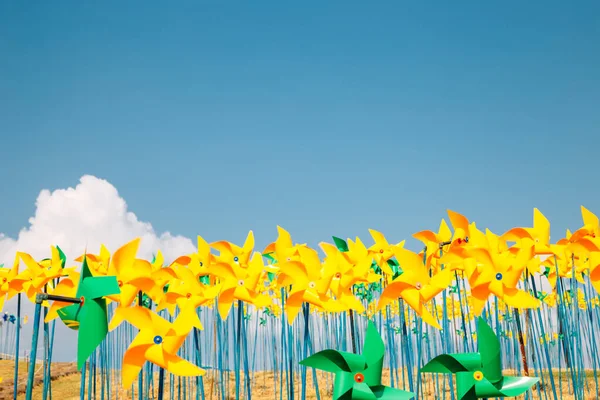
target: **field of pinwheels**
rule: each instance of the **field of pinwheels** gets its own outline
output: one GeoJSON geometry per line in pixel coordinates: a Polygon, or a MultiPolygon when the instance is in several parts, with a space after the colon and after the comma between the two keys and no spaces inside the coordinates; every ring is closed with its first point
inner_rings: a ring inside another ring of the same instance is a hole
{"type": "Polygon", "coordinates": [[[335,399],[468,399],[510,397],[550,400],[598,398],[600,365],[600,220],[582,206],[583,226],[555,242],[550,242],[550,222],[535,208],[532,227],[516,227],[501,235],[482,230],[464,216],[450,210],[436,231],[425,230],[412,235],[424,245],[419,253],[388,241],[382,233],[370,229],[370,240],[334,238],[319,245],[322,254],[306,245],[294,243],[289,233],[279,226],[277,240],[258,252],[251,231],[242,247],[226,241],[208,243],[199,235],[196,253],[183,255],[167,265],[159,251],[151,261],[138,258],[139,238],[116,249],[100,248],[98,253],[81,254],[72,267],[58,245],[52,246],[48,259],[36,260],[24,251],[16,254],[14,264],[0,269],[0,305],[8,298],[18,300],[17,314],[5,315],[0,333],[0,353],[19,355],[23,300],[35,303],[35,315],[27,322],[33,326],[30,360],[42,360],[8,375],[14,388],[23,382],[27,392],[13,398],[69,398],[67,393],[58,394],[53,372],[54,331],[59,322],[77,331],[77,365],[69,376],[81,399],[335,399]]]}

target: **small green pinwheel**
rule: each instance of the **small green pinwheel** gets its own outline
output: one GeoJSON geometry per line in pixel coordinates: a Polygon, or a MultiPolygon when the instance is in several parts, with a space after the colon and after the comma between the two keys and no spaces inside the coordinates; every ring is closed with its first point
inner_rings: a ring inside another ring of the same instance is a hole
{"type": "Polygon", "coordinates": [[[478,318],[477,329],[479,353],[444,354],[436,357],[422,367],[421,372],[434,373],[451,373],[456,374],[457,400],[474,400],[482,398],[491,398],[514,397],[523,394],[539,381],[539,378],[521,377],[506,377],[502,375],[502,364],[500,346],[500,341],[483,318],[478,318]]]}
{"type": "Polygon", "coordinates": [[[385,347],[383,342],[374,324],[370,320],[367,330],[364,344],[363,355],[359,355],[335,350],[323,350],[301,361],[300,364],[336,374],[332,400],[363,400],[378,399],[389,400],[393,399],[402,400],[407,400],[415,397],[413,393],[381,385],[381,380],[385,347]]]}
{"type": "Polygon", "coordinates": [[[58,310],[57,313],[66,326],[75,330],[79,330],[77,358],[78,369],[81,370],[90,356],[101,343],[107,335],[108,331],[108,321],[106,301],[103,296],[119,294],[120,291],[116,277],[112,276],[93,277],[84,257],[78,288],[75,296],[82,302],[64,307],[58,310]]]}

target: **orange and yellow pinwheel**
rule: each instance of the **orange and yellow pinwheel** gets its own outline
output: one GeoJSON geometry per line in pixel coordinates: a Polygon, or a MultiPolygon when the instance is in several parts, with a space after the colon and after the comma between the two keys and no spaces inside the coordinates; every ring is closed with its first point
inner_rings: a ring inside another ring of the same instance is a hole
{"type": "Polygon", "coordinates": [[[517,288],[518,283],[527,264],[534,255],[534,244],[532,240],[523,237],[519,252],[514,257],[510,252],[498,253],[486,248],[479,248],[470,250],[470,254],[474,257],[478,264],[469,277],[474,315],[479,317],[488,298],[492,294],[512,308],[534,308],[539,306],[539,300],[528,293],[517,288]]]}
{"type": "Polygon", "coordinates": [[[452,280],[451,269],[446,269],[442,270],[437,274],[432,277],[430,277],[421,257],[412,251],[400,248],[396,248],[394,252],[397,260],[402,268],[403,273],[391,282],[384,290],[381,295],[377,308],[378,311],[396,299],[401,298],[421,317],[424,322],[439,329],[442,329],[436,319],[425,306],[425,305],[449,286],[452,280]]]}
{"type": "Polygon", "coordinates": [[[248,264],[247,268],[241,267],[238,261],[233,260],[233,263],[218,262],[211,267],[211,273],[219,278],[220,288],[220,292],[218,298],[218,310],[222,319],[226,319],[228,315],[234,300],[240,300],[261,307],[267,306],[271,301],[270,297],[263,294],[258,290],[259,280],[261,283],[264,279],[264,265],[260,253],[256,252],[248,264]]]}
{"type": "Polygon", "coordinates": [[[288,323],[292,324],[304,302],[308,303],[320,309],[330,310],[334,305],[333,300],[326,294],[332,281],[333,275],[329,274],[323,276],[322,271],[321,263],[316,251],[306,247],[297,248],[301,259],[297,261],[288,261],[282,264],[278,280],[279,286],[284,288],[291,285],[285,305],[288,323]]]}
{"type": "Polygon", "coordinates": [[[218,262],[222,263],[235,264],[245,268],[247,267],[254,248],[254,235],[252,231],[249,232],[242,248],[228,241],[219,241],[211,243],[211,247],[219,251],[220,254],[216,258],[218,262]]]}
{"type": "Polygon", "coordinates": [[[150,362],[178,376],[198,376],[203,375],[205,371],[178,356],[177,353],[182,346],[186,337],[193,328],[201,329],[201,324],[196,314],[190,310],[180,313],[175,322],[171,323],[148,309],[140,306],[133,307],[120,307],[116,309],[115,314],[108,328],[113,331],[124,319],[140,330],[132,342],[124,355],[122,369],[122,381],[123,387],[129,387],[135,380],[146,361],[150,362]]]}

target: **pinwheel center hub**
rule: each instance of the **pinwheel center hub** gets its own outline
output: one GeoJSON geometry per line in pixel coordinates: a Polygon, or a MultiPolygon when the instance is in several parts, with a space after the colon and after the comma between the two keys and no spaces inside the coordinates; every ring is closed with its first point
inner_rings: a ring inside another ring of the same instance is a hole
{"type": "Polygon", "coordinates": [[[314,289],[316,286],[315,282],[310,282],[308,286],[310,289],[314,289]]]}
{"type": "Polygon", "coordinates": [[[354,378],[355,382],[359,383],[363,383],[365,378],[364,379],[364,375],[361,373],[356,373],[354,376],[354,378]]]}
{"type": "Polygon", "coordinates": [[[155,336],[153,340],[156,345],[160,345],[163,341],[163,338],[161,336],[157,335],[158,336],[155,336]]]}
{"type": "Polygon", "coordinates": [[[380,249],[379,252],[381,254],[385,253],[384,252],[384,249],[380,249]]]}
{"type": "Polygon", "coordinates": [[[504,278],[503,277],[502,273],[497,273],[495,277],[496,279],[496,280],[500,281],[504,278]]]}
{"type": "Polygon", "coordinates": [[[80,305],[83,306],[85,302],[85,299],[82,295],[80,298],[80,305]]]}
{"type": "Polygon", "coordinates": [[[187,299],[189,299],[193,296],[192,295],[191,293],[187,293],[186,296],[187,299]]]}
{"type": "Polygon", "coordinates": [[[483,378],[483,373],[481,371],[477,371],[473,374],[473,378],[477,381],[481,381],[483,378]]]}
{"type": "Polygon", "coordinates": [[[244,280],[239,280],[238,283],[239,286],[244,286],[244,280]]]}
{"type": "Polygon", "coordinates": [[[3,278],[3,282],[7,282],[7,278],[3,278]]]}
{"type": "Polygon", "coordinates": [[[122,287],[123,285],[123,281],[122,280],[118,280],[118,282],[117,282],[119,287],[122,287]]]}
{"type": "Polygon", "coordinates": [[[338,272],[335,274],[335,278],[340,279],[341,278],[341,274],[342,273],[338,272]]]}
{"type": "Polygon", "coordinates": [[[200,267],[203,267],[203,262],[200,261],[199,264],[200,267]]]}
{"type": "Polygon", "coordinates": [[[415,287],[417,290],[421,290],[422,288],[422,284],[419,282],[418,281],[415,285],[415,287]]]}
{"type": "Polygon", "coordinates": [[[233,258],[234,262],[238,262],[239,260],[239,259],[237,256],[233,258]]]}

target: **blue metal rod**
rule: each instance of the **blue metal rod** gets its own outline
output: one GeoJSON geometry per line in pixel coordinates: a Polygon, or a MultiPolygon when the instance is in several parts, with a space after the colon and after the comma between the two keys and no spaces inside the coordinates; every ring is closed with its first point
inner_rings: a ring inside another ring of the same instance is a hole
{"type": "MultiPolygon", "coordinates": [[[[39,327],[41,311],[41,300],[40,302],[36,302],[33,331],[32,336],[32,343],[30,353],[30,362],[28,374],[28,378],[26,390],[26,400],[32,400],[33,389],[34,383],[34,376],[36,364],[37,350],[38,339],[39,331],[39,327]]],[[[15,390],[14,395],[15,399],[17,394],[17,390],[15,390]]],[[[20,308],[20,300],[18,308],[20,308]]],[[[18,364],[18,357],[16,361],[18,364]]],[[[16,384],[16,378],[15,381],[16,384]]]]}
{"type": "MultiPolygon", "coordinates": [[[[17,315],[16,338],[15,359],[14,382],[14,388],[13,399],[17,400],[18,388],[18,374],[19,358],[20,336],[21,312],[21,293],[19,293],[17,297],[17,315]]],[[[36,324],[36,328],[39,324],[39,314],[38,316],[38,324],[36,324]]],[[[33,363],[35,364],[35,359],[32,359],[33,363]]],[[[36,344],[37,342],[37,336],[36,338],[36,344]]]]}

